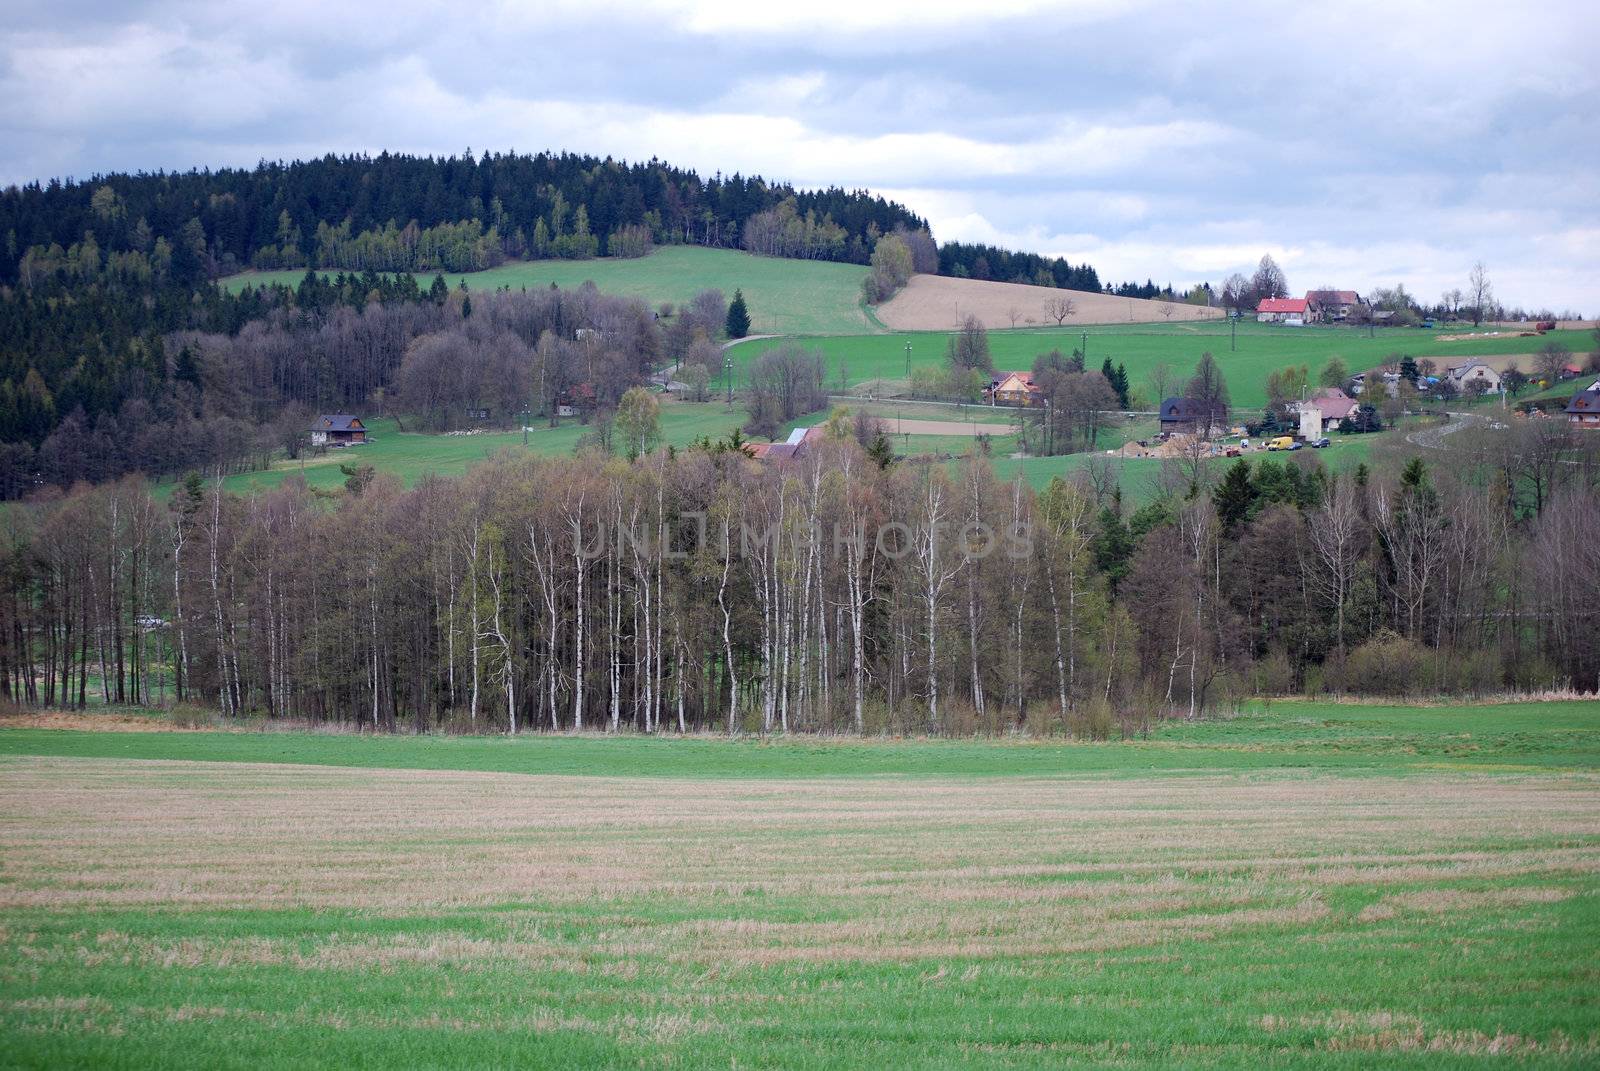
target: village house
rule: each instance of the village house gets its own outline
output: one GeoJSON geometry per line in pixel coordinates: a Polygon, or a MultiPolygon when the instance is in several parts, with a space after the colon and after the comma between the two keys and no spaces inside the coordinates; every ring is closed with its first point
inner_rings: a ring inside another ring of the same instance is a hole
{"type": "Polygon", "coordinates": [[[1159,413],[1160,430],[1165,434],[1180,432],[1193,432],[1196,427],[1205,423],[1207,415],[1206,406],[1200,401],[1182,397],[1170,397],[1163,401],[1159,413]]]}
{"type": "Polygon", "coordinates": [[[1311,290],[1305,296],[1308,316],[1315,321],[1326,323],[1345,322],[1360,304],[1360,297],[1355,291],[1345,290],[1311,290]]]}
{"type": "Polygon", "coordinates": [[[1264,323],[1279,323],[1288,326],[1303,326],[1307,318],[1307,302],[1305,298],[1267,298],[1260,301],[1257,311],[1257,321],[1264,323]]]}
{"type": "Polygon", "coordinates": [[[1355,417],[1359,410],[1359,402],[1338,388],[1322,388],[1303,401],[1290,406],[1298,411],[1301,417],[1301,434],[1307,438],[1313,438],[1334,429],[1345,419],[1355,417]]]}
{"type": "Polygon", "coordinates": [[[1000,405],[1023,407],[1042,404],[1042,393],[1040,387],[1036,384],[1032,373],[1025,371],[998,372],[996,377],[985,390],[991,406],[1000,405]]]}
{"type": "Polygon", "coordinates": [[[344,414],[320,415],[310,429],[310,441],[313,446],[345,446],[363,444],[367,441],[365,426],[358,417],[344,414]]]}
{"type": "Polygon", "coordinates": [[[1448,368],[1446,379],[1462,394],[1475,393],[1478,389],[1475,385],[1481,383],[1483,393],[1498,393],[1501,389],[1501,374],[1481,361],[1470,361],[1448,368]]]}
{"type": "Polygon", "coordinates": [[[1577,392],[1569,402],[1565,410],[1569,422],[1573,427],[1587,430],[1600,431],[1600,379],[1577,392]]]}

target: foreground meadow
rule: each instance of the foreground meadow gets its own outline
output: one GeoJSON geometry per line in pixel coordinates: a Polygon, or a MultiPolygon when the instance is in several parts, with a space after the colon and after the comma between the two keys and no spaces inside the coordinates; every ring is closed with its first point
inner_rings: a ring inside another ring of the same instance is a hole
{"type": "Polygon", "coordinates": [[[394,740],[286,733],[0,731],[0,1064],[20,1066],[190,1066],[1161,1067],[1462,1066],[1502,1060],[1576,1068],[1600,1061],[1600,788],[1592,739],[1600,703],[1468,708],[1293,706],[1230,721],[1177,727],[1148,742],[1100,745],[891,741],[844,743],[569,738],[394,740]]]}

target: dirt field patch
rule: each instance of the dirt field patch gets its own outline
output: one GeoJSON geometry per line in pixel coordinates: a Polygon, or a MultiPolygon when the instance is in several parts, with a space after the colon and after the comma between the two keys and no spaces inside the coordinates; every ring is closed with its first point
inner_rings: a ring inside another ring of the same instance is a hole
{"type": "Polygon", "coordinates": [[[1064,324],[1160,323],[1223,318],[1223,310],[1170,302],[1124,298],[1097,293],[918,274],[899,294],[876,310],[877,318],[892,330],[949,330],[957,328],[967,315],[976,315],[988,329],[1056,326],[1056,318],[1045,309],[1048,303],[1063,296],[1071,299],[1077,308],[1064,324]]]}

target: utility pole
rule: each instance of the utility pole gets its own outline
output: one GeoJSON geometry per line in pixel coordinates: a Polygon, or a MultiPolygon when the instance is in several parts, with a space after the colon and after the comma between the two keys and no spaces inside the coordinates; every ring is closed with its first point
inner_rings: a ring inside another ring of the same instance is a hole
{"type": "Polygon", "coordinates": [[[1236,330],[1238,319],[1238,310],[1236,309],[1230,313],[1230,352],[1236,352],[1236,330]]]}
{"type": "Polygon", "coordinates": [[[912,348],[912,342],[908,339],[905,346],[906,360],[906,376],[909,384],[909,382],[912,348]]]}
{"type": "Polygon", "coordinates": [[[730,409],[733,401],[733,365],[731,351],[724,349],[724,372],[727,385],[727,403],[730,409]]]}

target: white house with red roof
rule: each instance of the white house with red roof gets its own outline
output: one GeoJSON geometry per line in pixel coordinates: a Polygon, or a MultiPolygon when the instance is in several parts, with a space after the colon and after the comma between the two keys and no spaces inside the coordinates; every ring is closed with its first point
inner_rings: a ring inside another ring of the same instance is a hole
{"type": "Polygon", "coordinates": [[[1278,323],[1290,326],[1304,326],[1307,318],[1307,300],[1303,298],[1265,298],[1258,303],[1257,316],[1258,322],[1267,323],[1278,323]]]}

